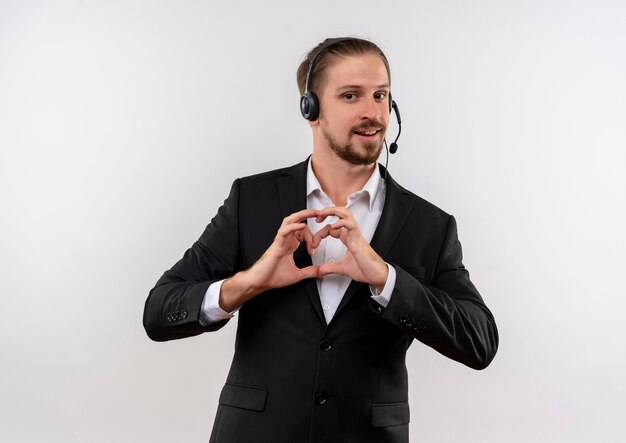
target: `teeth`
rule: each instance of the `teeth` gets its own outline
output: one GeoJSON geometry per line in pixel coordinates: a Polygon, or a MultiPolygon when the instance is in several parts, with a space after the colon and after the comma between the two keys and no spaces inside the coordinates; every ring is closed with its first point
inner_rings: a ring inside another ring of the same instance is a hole
{"type": "Polygon", "coordinates": [[[362,134],[366,135],[370,136],[368,135],[373,135],[377,133],[377,130],[374,129],[374,130],[359,132],[362,134]]]}

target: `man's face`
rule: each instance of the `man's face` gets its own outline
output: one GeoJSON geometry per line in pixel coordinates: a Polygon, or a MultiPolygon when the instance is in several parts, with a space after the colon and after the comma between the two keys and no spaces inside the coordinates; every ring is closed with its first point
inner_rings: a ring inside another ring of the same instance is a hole
{"type": "Polygon", "coordinates": [[[321,89],[319,127],[327,146],[340,158],[354,165],[366,165],[375,162],[380,155],[389,117],[389,80],[386,68],[381,58],[375,54],[338,58],[329,66],[321,89]]]}

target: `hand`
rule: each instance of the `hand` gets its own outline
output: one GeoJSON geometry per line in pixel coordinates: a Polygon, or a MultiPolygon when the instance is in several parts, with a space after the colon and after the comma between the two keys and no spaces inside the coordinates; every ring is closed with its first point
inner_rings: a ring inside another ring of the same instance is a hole
{"type": "Polygon", "coordinates": [[[312,255],[322,239],[315,239],[307,225],[305,219],[318,216],[319,210],[307,209],[292,214],[284,219],[272,244],[263,255],[248,271],[250,281],[253,287],[263,290],[288,286],[304,279],[317,277],[318,266],[308,266],[304,268],[298,268],[292,255],[302,242],[306,242],[308,254],[312,255]]]}
{"type": "Polygon", "coordinates": [[[221,288],[219,302],[220,307],[226,311],[230,312],[247,300],[269,289],[284,287],[294,284],[304,279],[318,277],[318,267],[312,265],[301,269],[296,266],[293,256],[294,252],[302,242],[306,242],[308,252],[311,256],[321,240],[313,236],[306,223],[306,219],[318,216],[319,210],[307,209],[292,214],[284,219],[272,244],[255,264],[247,270],[238,273],[224,282],[221,288]]]}
{"type": "Polygon", "coordinates": [[[316,248],[324,237],[330,236],[340,239],[347,249],[342,261],[324,263],[319,267],[318,276],[320,278],[327,274],[336,273],[347,276],[356,281],[367,283],[377,288],[382,288],[387,281],[388,273],[388,268],[386,263],[371,247],[361,234],[358,224],[352,213],[346,207],[331,207],[321,210],[316,218],[316,223],[321,223],[329,216],[336,216],[340,219],[335,223],[326,225],[315,234],[314,242],[316,248]]]}

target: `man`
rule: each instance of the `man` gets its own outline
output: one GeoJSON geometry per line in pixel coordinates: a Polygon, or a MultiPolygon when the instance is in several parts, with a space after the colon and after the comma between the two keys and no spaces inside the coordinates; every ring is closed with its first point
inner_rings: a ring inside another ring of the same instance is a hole
{"type": "Polygon", "coordinates": [[[237,312],[239,316],[235,352],[229,375],[220,396],[211,443],[408,442],[408,380],[405,362],[406,350],[415,338],[451,358],[477,370],[488,366],[495,354],[499,340],[494,319],[464,269],[455,218],[399,186],[376,161],[382,148],[391,108],[390,77],[387,59],[373,42],[352,38],[328,39],[310,52],[298,70],[302,113],[309,121],[313,135],[313,154],[301,164],[236,180],[227,199],[200,238],[176,265],[161,277],[145,302],[144,325],[150,338],[159,341],[177,339],[219,329],[237,312]]]}

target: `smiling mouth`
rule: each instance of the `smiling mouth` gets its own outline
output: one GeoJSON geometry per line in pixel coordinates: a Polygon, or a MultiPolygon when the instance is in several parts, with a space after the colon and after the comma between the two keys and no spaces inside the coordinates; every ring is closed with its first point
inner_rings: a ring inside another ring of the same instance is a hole
{"type": "Polygon", "coordinates": [[[355,134],[366,137],[372,137],[379,133],[382,130],[379,128],[373,128],[373,129],[357,131],[353,131],[355,134]]]}

